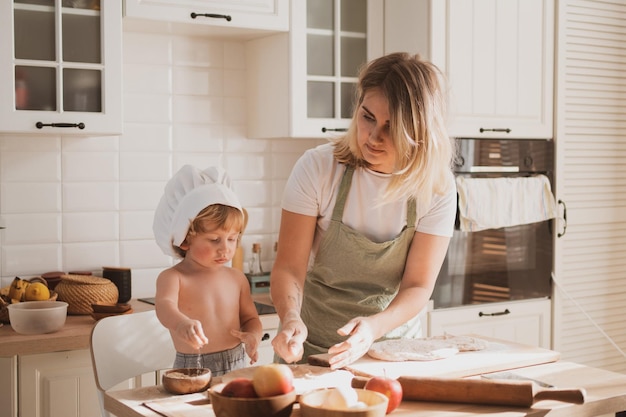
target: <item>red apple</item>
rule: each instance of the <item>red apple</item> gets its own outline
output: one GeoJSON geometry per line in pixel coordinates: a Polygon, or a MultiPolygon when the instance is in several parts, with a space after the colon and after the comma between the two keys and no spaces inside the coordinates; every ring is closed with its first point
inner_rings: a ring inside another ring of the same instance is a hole
{"type": "Polygon", "coordinates": [[[253,373],[252,379],[255,391],[259,397],[267,397],[285,394],[293,390],[293,373],[290,367],[285,364],[272,363],[272,364],[258,366],[253,373]]]}
{"type": "Polygon", "coordinates": [[[388,414],[395,410],[402,400],[403,392],[401,384],[398,380],[386,377],[378,376],[368,380],[363,389],[376,391],[388,397],[389,400],[386,414],[388,414]]]}
{"type": "Polygon", "coordinates": [[[249,398],[257,398],[258,396],[255,390],[251,379],[243,377],[238,377],[228,382],[222,389],[221,394],[228,397],[249,398]]]}

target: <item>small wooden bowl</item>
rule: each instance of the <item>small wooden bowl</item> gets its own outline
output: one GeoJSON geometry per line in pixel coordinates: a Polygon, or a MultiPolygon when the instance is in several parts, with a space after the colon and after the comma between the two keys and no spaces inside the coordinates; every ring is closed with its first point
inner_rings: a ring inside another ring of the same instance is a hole
{"type": "Polygon", "coordinates": [[[218,417],[243,416],[266,417],[290,417],[296,398],[296,392],[293,390],[286,394],[276,396],[259,398],[246,398],[228,397],[221,394],[221,389],[226,385],[223,383],[213,387],[209,390],[209,394],[214,413],[218,417]]]}
{"type": "Polygon", "coordinates": [[[107,303],[92,303],[91,306],[94,313],[107,313],[120,314],[126,312],[131,309],[131,305],[126,303],[109,304],[107,303]]]}
{"type": "Polygon", "coordinates": [[[358,407],[342,410],[326,408],[323,405],[327,397],[334,388],[321,388],[301,395],[300,400],[300,412],[302,417],[385,417],[388,403],[388,398],[384,395],[376,391],[361,389],[356,389],[359,401],[364,403],[366,407],[358,407]]]}
{"type": "Polygon", "coordinates": [[[162,383],[165,390],[174,395],[188,394],[200,392],[207,390],[209,388],[211,379],[211,373],[210,369],[204,368],[177,368],[166,371],[162,377],[162,383]]]}

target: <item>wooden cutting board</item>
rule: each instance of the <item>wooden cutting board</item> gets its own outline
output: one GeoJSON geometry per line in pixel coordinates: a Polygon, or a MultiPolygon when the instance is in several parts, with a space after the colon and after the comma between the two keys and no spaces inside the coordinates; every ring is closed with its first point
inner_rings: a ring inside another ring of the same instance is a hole
{"type": "MultiPolygon", "coordinates": [[[[377,360],[366,355],[356,362],[345,368],[356,375],[365,376],[386,376],[394,378],[402,376],[430,376],[459,378],[512,369],[557,361],[561,354],[555,351],[477,335],[468,335],[489,341],[489,347],[483,351],[461,352],[449,358],[430,361],[411,361],[393,362],[377,360]]],[[[309,364],[320,366],[329,366],[328,360],[331,355],[325,354],[309,356],[309,364]]]]}

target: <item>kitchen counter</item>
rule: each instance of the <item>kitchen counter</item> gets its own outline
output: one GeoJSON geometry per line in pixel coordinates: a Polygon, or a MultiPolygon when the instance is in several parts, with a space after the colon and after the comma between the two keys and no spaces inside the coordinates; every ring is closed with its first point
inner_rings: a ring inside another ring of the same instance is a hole
{"type": "MultiPolygon", "coordinates": [[[[0,329],[0,357],[11,357],[17,355],[26,355],[71,350],[89,349],[91,331],[96,322],[90,315],[68,315],[66,322],[62,329],[57,332],[39,335],[20,335],[13,330],[10,324],[4,324],[0,329]]],[[[154,309],[153,305],[133,299],[130,303],[135,313],[154,309]]],[[[266,307],[272,306],[269,294],[254,294],[253,299],[258,303],[266,307]]],[[[263,323],[265,316],[260,316],[263,323]]]]}
{"type": "MultiPolygon", "coordinates": [[[[435,415],[439,417],[474,417],[478,415],[487,415],[493,417],[587,417],[616,413],[626,409],[626,375],[568,362],[555,362],[516,369],[515,373],[527,377],[541,380],[560,387],[575,387],[584,388],[587,393],[585,404],[578,405],[549,400],[537,401],[532,408],[437,402],[403,401],[392,415],[397,416],[430,417],[435,415]]],[[[120,391],[110,391],[105,394],[104,405],[107,410],[119,417],[159,417],[159,414],[142,405],[145,402],[161,401],[179,401],[178,413],[170,416],[182,415],[188,417],[201,416],[208,417],[215,416],[210,404],[198,402],[198,396],[202,397],[206,394],[191,394],[188,400],[183,396],[173,396],[164,391],[161,385],[120,391]],[[185,408],[187,400],[189,405],[185,408]]],[[[296,404],[291,417],[300,417],[300,412],[296,404]]]]}
{"type": "MultiPolygon", "coordinates": [[[[10,324],[4,324],[0,329],[0,357],[10,357],[16,355],[22,355],[46,353],[69,350],[89,349],[90,335],[92,329],[96,322],[90,315],[68,315],[64,326],[58,331],[53,333],[38,335],[22,335],[15,332],[12,328],[10,324]]],[[[131,300],[130,303],[134,312],[146,311],[154,308],[153,306],[136,300],[131,300]]]]}

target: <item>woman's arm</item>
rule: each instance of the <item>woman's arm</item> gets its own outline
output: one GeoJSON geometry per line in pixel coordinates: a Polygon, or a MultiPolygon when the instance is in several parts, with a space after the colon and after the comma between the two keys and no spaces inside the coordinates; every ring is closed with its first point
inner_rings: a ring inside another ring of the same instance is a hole
{"type": "Polygon", "coordinates": [[[365,354],[374,341],[417,315],[426,305],[432,293],[436,280],[447,250],[451,238],[415,232],[407,258],[405,269],[398,293],[385,310],[369,317],[358,317],[352,320],[339,330],[339,334],[350,335],[348,339],[330,348],[329,352],[332,356],[329,360],[331,367],[337,369],[345,366],[353,362],[365,354]]]}
{"type": "Polygon", "coordinates": [[[300,360],[304,351],[302,345],[308,334],[307,330],[300,317],[304,285],[311,250],[316,226],[316,218],[283,210],[281,216],[281,221],[276,258],[271,274],[271,283],[270,287],[272,301],[281,321],[281,332],[273,339],[272,344],[276,353],[288,363],[300,360]]]}

